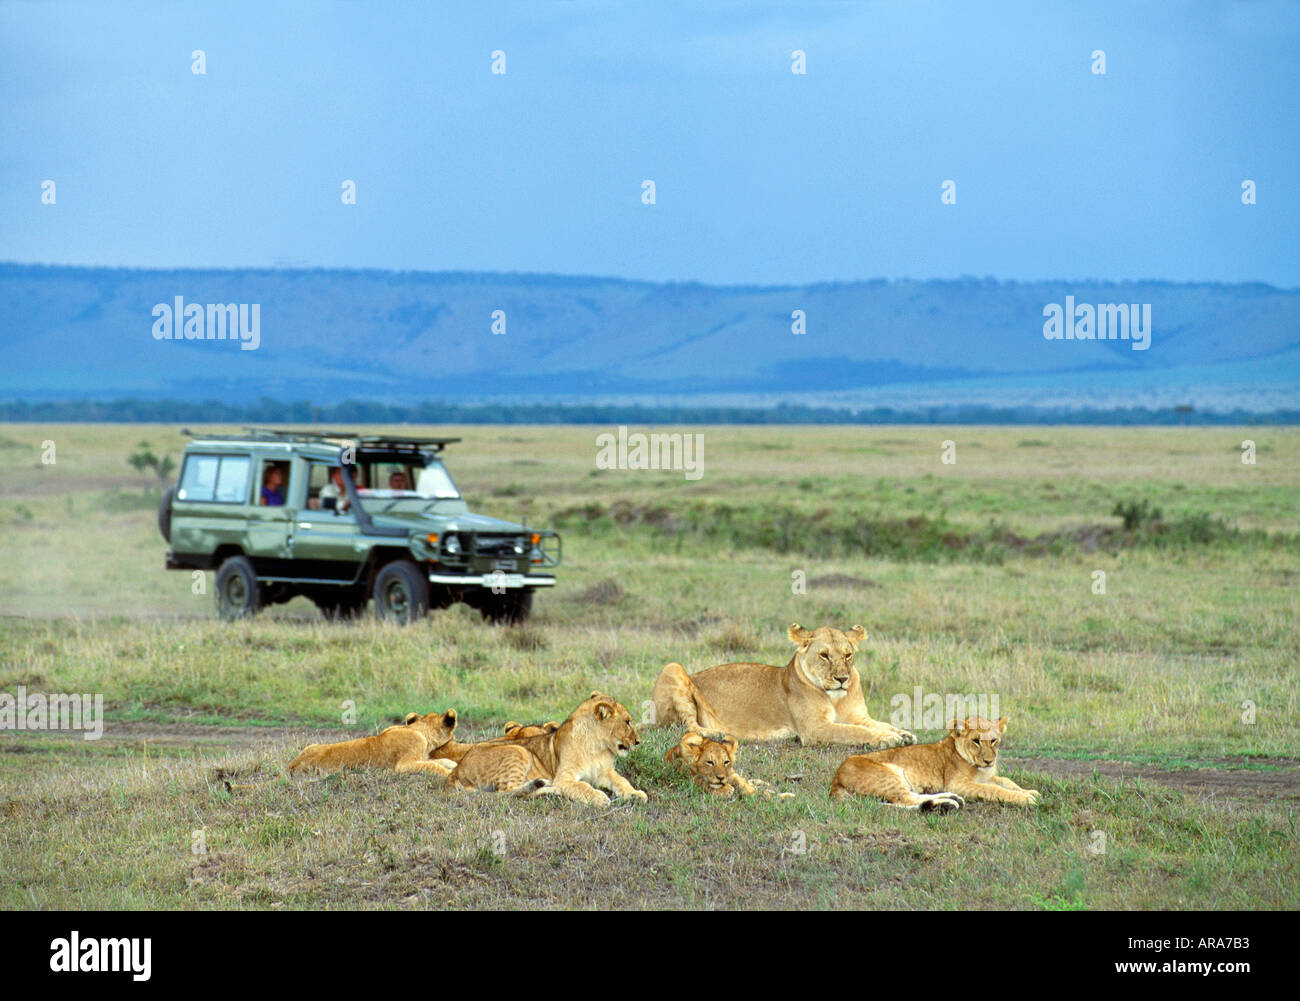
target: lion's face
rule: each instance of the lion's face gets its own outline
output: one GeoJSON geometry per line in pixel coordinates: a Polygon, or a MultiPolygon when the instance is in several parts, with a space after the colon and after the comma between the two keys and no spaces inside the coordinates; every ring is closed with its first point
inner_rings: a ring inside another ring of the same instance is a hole
{"type": "Polygon", "coordinates": [[[680,752],[695,782],[711,794],[720,795],[731,791],[731,779],[735,776],[734,766],[738,750],[738,743],[733,737],[725,737],[720,741],[692,731],[684,734],[679,745],[680,752]]]}
{"type": "Polygon", "coordinates": [[[847,691],[852,678],[855,647],[868,635],[860,625],[846,632],[829,627],[821,627],[811,632],[794,623],[788,630],[789,639],[797,645],[796,659],[806,679],[831,693],[847,691]]]}
{"type": "Polygon", "coordinates": [[[949,729],[955,742],[957,752],[965,761],[978,768],[993,767],[996,763],[999,743],[1006,726],[1008,718],[1003,716],[995,723],[982,718],[970,717],[963,724],[955,720],[949,729]]]}
{"type": "Polygon", "coordinates": [[[505,723],[504,732],[505,737],[512,740],[521,740],[536,736],[552,733],[559,729],[560,724],[552,721],[541,724],[524,725],[514,721],[505,723]]]}
{"type": "Polygon", "coordinates": [[[589,709],[593,718],[603,734],[608,747],[621,757],[627,755],[631,749],[640,743],[639,737],[629,712],[624,706],[611,698],[598,692],[594,692],[582,708],[589,709]]]}
{"type": "Polygon", "coordinates": [[[421,733],[431,750],[439,748],[452,740],[457,723],[457,712],[453,709],[448,709],[444,714],[432,713],[422,716],[417,713],[410,713],[405,718],[405,724],[421,733]]]}

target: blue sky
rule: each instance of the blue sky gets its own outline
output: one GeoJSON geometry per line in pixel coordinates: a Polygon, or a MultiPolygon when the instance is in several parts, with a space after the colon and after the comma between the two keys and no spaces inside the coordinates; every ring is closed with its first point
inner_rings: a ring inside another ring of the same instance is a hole
{"type": "Polygon", "coordinates": [[[1167,279],[1300,285],[1300,5],[1292,3],[1127,3],[590,4],[586,3],[87,4],[0,2],[0,260],[141,267],[288,266],[549,272],[729,284],[786,284],[876,278],[1167,279]],[[1258,205],[1241,205],[1242,180],[1257,182],[1258,205]],[[342,180],[357,182],[357,205],[340,204],[342,180]],[[792,50],[807,52],[807,75],[790,73],[792,50]],[[940,204],[941,182],[956,181],[957,205],[940,204]],[[191,74],[191,50],[205,50],[207,75],[191,74]],[[657,205],[641,204],[641,182],[656,181],[657,205]],[[492,50],[505,50],[507,74],[490,73],[492,50]],[[57,204],[41,205],[43,180],[56,181],[57,204]],[[1092,50],[1106,51],[1106,75],[1091,73],[1092,50]]]}

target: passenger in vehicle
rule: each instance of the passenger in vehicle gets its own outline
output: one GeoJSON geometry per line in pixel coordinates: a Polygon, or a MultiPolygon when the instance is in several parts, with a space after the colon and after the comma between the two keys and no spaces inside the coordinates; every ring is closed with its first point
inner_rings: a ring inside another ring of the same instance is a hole
{"type": "Polygon", "coordinates": [[[398,470],[390,474],[388,486],[393,490],[409,490],[409,484],[405,472],[398,470]]]}
{"type": "Polygon", "coordinates": [[[285,476],[283,468],[278,465],[271,465],[265,470],[259,503],[263,506],[283,506],[285,502],[284,495],[281,489],[284,483],[285,476]]]}
{"type": "Polygon", "coordinates": [[[329,471],[329,481],[320,491],[319,495],[323,507],[330,508],[339,511],[346,511],[350,504],[345,487],[341,467],[331,467],[329,471]],[[329,499],[333,499],[333,505],[327,505],[323,502],[329,499]]]}

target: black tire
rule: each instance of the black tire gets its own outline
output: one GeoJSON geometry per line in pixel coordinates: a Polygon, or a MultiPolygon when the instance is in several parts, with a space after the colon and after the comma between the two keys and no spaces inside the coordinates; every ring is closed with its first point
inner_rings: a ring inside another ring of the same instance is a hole
{"type": "Polygon", "coordinates": [[[492,594],[490,590],[484,592],[476,604],[484,619],[498,625],[516,625],[526,621],[532,612],[533,588],[510,589],[502,594],[492,594]]]}
{"type": "Polygon", "coordinates": [[[419,567],[407,560],[396,560],[384,566],[376,576],[372,592],[375,602],[375,610],[381,619],[405,625],[424,617],[428,613],[430,595],[428,583],[419,567]]]}
{"type": "Polygon", "coordinates": [[[263,604],[262,588],[257,579],[250,561],[242,555],[228,557],[219,567],[216,580],[216,598],[220,617],[226,621],[233,621],[254,615],[260,610],[263,604]]]}
{"type": "Polygon", "coordinates": [[[313,600],[326,619],[332,621],[345,621],[357,618],[364,613],[368,599],[363,591],[353,591],[340,588],[332,589],[331,593],[324,593],[313,596],[313,600]]]}
{"type": "Polygon", "coordinates": [[[158,526],[160,532],[165,541],[170,543],[170,529],[172,510],[172,504],[176,489],[175,484],[164,492],[160,501],[157,514],[158,526]]]}

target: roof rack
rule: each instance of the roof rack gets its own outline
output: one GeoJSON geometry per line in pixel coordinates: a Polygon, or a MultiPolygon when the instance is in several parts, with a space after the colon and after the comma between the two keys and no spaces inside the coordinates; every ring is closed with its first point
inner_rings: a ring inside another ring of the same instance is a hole
{"type": "MultiPolygon", "coordinates": [[[[204,437],[232,440],[267,441],[340,444],[406,450],[428,450],[439,451],[449,444],[460,442],[460,437],[419,437],[404,435],[363,435],[356,432],[288,430],[245,426],[246,435],[212,434],[204,437]]],[[[182,430],[182,434],[195,436],[188,428],[182,430]]]]}

